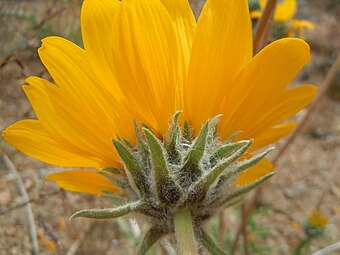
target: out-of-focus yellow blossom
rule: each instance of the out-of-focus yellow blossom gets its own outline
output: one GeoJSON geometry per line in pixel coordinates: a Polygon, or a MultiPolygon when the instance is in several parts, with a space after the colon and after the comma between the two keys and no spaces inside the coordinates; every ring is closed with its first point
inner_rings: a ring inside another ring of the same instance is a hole
{"type": "Polygon", "coordinates": [[[47,239],[43,233],[39,233],[38,235],[38,239],[41,245],[47,249],[52,251],[56,251],[57,249],[56,243],[53,241],[48,239],[48,237],[47,239]]]}
{"type": "Polygon", "coordinates": [[[303,230],[303,229],[300,223],[296,221],[292,221],[291,224],[292,229],[294,229],[294,231],[298,232],[302,232],[303,230]]]}
{"type": "Polygon", "coordinates": [[[304,20],[294,19],[291,23],[290,29],[288,32],[288,36],[294,37],[292,36],[295,36],[304,39],[305,37],[305,33],[306,29],[310,30],[314,30],[315,28],[315,24],[306,20],[304,20]]]}
{"type": "MultiPolygon", "coordinates": [[[[278,1],[274,15],[274,20],[278,22],[283,22],[291,20],[294,16],[296,12],[297,8],[297,5],[296,0],[281,0],[283,1],[278,1]]],[[[259,4],[262,10],[263,9],[264,9],[267,2],[267,0],[259,0],[259,4]]]]}
{"type": "MultiPolygon", "coordinates": [[[[296,13],[297,9],[297,5],[296,0],[283,0],[278,2],[276,8],[274,15],[274,19],[275,23],[279,23],[286,24],[287,27],[285,35],[290,36],[294,36],[302,38],[305,38],[305,29],[313,30],[315,27],[314,23],[310,22],[306,20],[293,19],[296,13]]],[[[259,3],[261,10],[257,10],[251,11],[250,15],[252,19],[259,19],[262,15],[262,11],[265,7],[267,0],[259,0],[259,3]]]]}
{"type": "Polygon", "coordinates": [[[317,209],[313,211],[312,211],[309,215],[307,219],[308,224],[314,227],[320,228],[324,228],[329,222],[329,220],[328,216],[324,214],[324,213],[317,209]]]}

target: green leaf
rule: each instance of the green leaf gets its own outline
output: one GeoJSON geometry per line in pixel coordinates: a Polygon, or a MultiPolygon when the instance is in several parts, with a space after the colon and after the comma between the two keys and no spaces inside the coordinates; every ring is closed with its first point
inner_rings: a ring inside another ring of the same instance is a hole
{"type": "Polygon", "coordinates": [[[268,174],[249,184],[244,186],[240,186],[234,189],[226,196],[219,201],[220,206],[221,205],[237,197],[249,192],[253,189],[260,185],[265,181],[271,177],[276,174],[276,172],[272,172],[268,174]]]}
{"type": "Polygon", "coordinates": [[[207,144],[211,144],[216,137],[217,135],[217,127],[219,118],[222,117],[222,114],[219,114],[209,121],[209,130],[207,140],[207,144]]]}
{"type": "Polygon", "coordinates": [[[136,211],[142,204],[141,200],[136,202],[132,202],[128,204],[118,207],[114,208],[96,209],[92,209],[82,210],[77,212],[73,214],[70,218],[71,219],[79,217],[83,217],[97,219],[107,219],[120,217],[133,211],[136,211]]]}
{"type": "Polygon", "coordinates": [[[169,204],[175,204],[179,200],[181,192],[179,186],[175,182],[171,176],[170,171],[168,167],[166,158],[161,144],[157,138],[153,134],[149,129],[143,129],[145,135],[150,149],[152,164],[158,197],[161,202],[169,204]]]}
{"type": "Polygon", "coordinates": [[[123,140],[126,146],[130,148],[131,149],[135,148],[134,147],[128,140],[124,138],[123,140]]]}
{"type": "Polygon", "coordinates": [[[139,130],[138,124],[137,123],[135,119],[133,119],[134,127],[136,138],[138,145],[140,148],[142,152],[143,156],[145,156],[145,158],[148,154],[148,149],[146,144],[143,139],[139,130]]]}
{"type": "Polygon", "coordinates": [[[215,151],[212,156],[211,155],[210,161],[212,164],[228,156],[233,152],[243,146],[247,144],[248,144],[249,141],[247,140],[244,140],[233,143],[230,143],[223,145],[217,149],[215,151]]]}
{"type": "Polygon", "coordinates": [[[161,238],[165,235],[165,231],[161,228],[158,226],[152,226],[145,234],[142,239],[138,246],[136,255],[145,255],[150,248],[161,238]]]}
{"type": "Polygon", "coordinates": [[[180,138],[180,130],[178,122],[178,118],[181,112],[182,111],[177,111],[173,117],[173,122],[170,128],[170,132],[167,144],[166,149],[168,153],[169,161],[171,163],[179,163],[181,159],[180,157],[180,153],[178,150],[178,145],[180,138]]]}
{"type": "Polygon", "coordinates": [[[116,194],[111,192],[111,191],[102,190],[103,195],[100,196],[102,197],[116,205],[119,206],[126,203],[127,202],[127,198],[123,197],[120,196],[116,194]]]}
{"type": "Polygon", "coordinates": [[[226,172],[220,177],[218,185],[217,184],[216,189],[219,185],[223,185],[223,184],[227,179],[232,178],[251,167],[255,165],[256,164],[270,152],[275,148],[271,147],[265,151],[259,154],[258,154],[251,158],[247,160],[245,160],[235,165],[235,168],[234,166],[227,172],[226,172]]]}
{"type": "Polygon", "coordinates": [[[117,175],[123,175],[125,174],[124,171],[114,167],[107,167],[102,170],[108,172],[109,172],[109,173],[117,175]]]}
{"type": "Polygon", "coordinates": [[[203,229],[200,229],[199,233],[201,242],[204,247],[213,255],[228,255],[228,253],[221,248],[219,246],[203,229]]]}
{"type": "Polygon", "coordinates": [[[199,166],[199,163],[203,156],[206,148],[207,134],[208,136],[209,126],[209,122],[207,122],[201,130],[199,135],[196,140],[194,144],[190,149],[184,160],[184,165],[180,171],[184,174],[186,174],[190,180],[192,182],[196,181],[198,177],[202,175],[202,171],[199,166]]]}
{"type": "Polygon", "coordinates": [[[146,177],[144,174],[142,169],[139,164],[137,160],[124,145],[120,142],[116,140],[113,140],[113,143],[119,155],[125,166],[130,173],[136,186],[138,190],[142,195],[144,197],[146,197],[150,195],[149,185],[147,184],[146,177]]]}
{"type": "Polygon", "coordinates": [[[243,146],[241,147],[235,152],[230,156],[222,161],[213,168],[207,173],[202,176],[199,181],[195,184],[194,185],[189,192],[189,196],[188,200],[191,201],[202,201],[205,197],[211,185],[213,185],[218,178],[227,168],[230,165],[236,160],[242,156],[250,146],[251,146],[252,142],[250,139],[249,141],[245,141],[243,146]]]}
{"type": "Polygon", "coordinates": [[[261,160],[270,152],[276,148],[272,147],[263,152],[258,154],[251,158],[247,160],[245,160],[239,163],[236,168],[232,170],[230,175],[232,175],[236,173],[240,173],[245,170],[255,165],[261,160]]]}
{"type": "Polygon", "coordinates": [[[226,139],[224,143],[231,143],[234,138],[235,138],[243,132],[241,131],[239,131],[234,133],[226,139]]]}
{"type": "Polygon", "coordinates": [[[189,143],[191,143],[193,139],[192,137],[192,133],[191,129],[187,120],[184,121],[183,134],[183,138],[189,143]]]}
{"type": "Polygon", "coordinates": [[[98,171],[99,174],[103,176],[107,179],[112,183],[117,186],[123,189],[126,189],[128,185],[128,183],[126,179],[121,177],[119,178],[118,176],[118,178],[109,173],[102,171],[98,171]]]}

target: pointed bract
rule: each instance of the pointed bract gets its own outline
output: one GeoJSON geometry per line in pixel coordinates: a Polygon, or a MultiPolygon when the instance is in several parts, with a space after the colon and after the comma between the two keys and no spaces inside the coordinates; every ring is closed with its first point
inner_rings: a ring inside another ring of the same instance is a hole
{"type": "Polygon", "coordinates": [[[143,236],[138,246],[136,254],[139,255],[145,255],[150,248],[161,238],[167,233],[159,226],[151,226],[153,227],[149,228],[143,236]]]}
{"type": "Polygon", "coordinates": [[[147,129],[143,129],[144,132],[147,139],[150,150],[152,162],[152,166],[154,173],[155,183],[158,197],[161,202],[171,204],[175,204],[179,200],[181,192],[180,193],[180,188],[175,182],[171,176],[169,168],[167,164],[167,160],[161,145],[158,139],[147,129]]]}
{"type": "Polygon", "coordinates": [[[97,219],[108,219],[120,217],[133,211],[138,209],[142,204],[142,202],[138,201],[136,202],[132,202],[128,204],[118,207],[114,208],[100,209],[94,209],[82,210],[75,213],[69,218],[73,219],[71,218],[83,217],[97,219]]]}
{"type": "Polygon", "coordinates": [[[184,165],[180,171],[185,173],[191,181],[195,181],[198,177],[202,175],[202,171],[200,170],[199,163],[203,156],[206,147],[206,143],[209,129],[209,122],[207,122],[201,130],[199,135],[194,143],[191,148],[190,148],[188,153],[184,159],[184,165]]]}
{"type": "Polygon", "coordinates": [[[149,188],[146,182],[146,176],[144,176],[143,172],[140,165],[138,161],[126,147],[120,142],[116,140],[113,140],[113,143],[121,159],[124,163],[125,166],[130,173],[133,178],[134,183],[136,186],[139,192],[143,194],[143,195],[147,195],[149,192],[149,188]]]}

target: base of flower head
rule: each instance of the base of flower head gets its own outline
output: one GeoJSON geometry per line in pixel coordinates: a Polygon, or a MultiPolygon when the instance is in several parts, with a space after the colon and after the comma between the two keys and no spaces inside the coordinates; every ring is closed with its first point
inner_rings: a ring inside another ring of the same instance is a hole
{"type": "Polygon", "coordinates": [[[135,146],[121,139],[112,141],[124,165],[126,175],[122,173],[117,169],[109,168],[103,169],[102,174],[114,184],[126,190],[127,197],[119,197],[107,191],[103,191],[103,195],[118,206],[114,208],[82,210],[76,213],[71,217],[84,217],[100,219],[116,218],[134,211],[146,216],[151,226],[140,246],[138,254],[144,254],[151,245],[163,236],[174,231],[174,215],[182,209],[190,211],[194,226],[195,232],[200,233],[205,236],[205,244],[209,245],[211,241],[202,231],[201,226],[202,222],[209,218],[219,210],[238,202],[241,196],[259,185],[275,173],[269,173],[256,181],[245,186],[237,186],[233,184],[239,174],[256,164],[270,152],[272,148],[245,160],[244,156],[251,145],[252,140],[244,140],[236,142],[222,141],[217,136],[217,125],[219,116],[208,121],[202,128],[198,136],[194,139],[188,123],[185,121],[183,129],[178,125],[179,111],[173,116],[173,122],[169,129],[168,137],[162,143],[148,127],[141,128],[134,122],[137,141],[135,146]]]}

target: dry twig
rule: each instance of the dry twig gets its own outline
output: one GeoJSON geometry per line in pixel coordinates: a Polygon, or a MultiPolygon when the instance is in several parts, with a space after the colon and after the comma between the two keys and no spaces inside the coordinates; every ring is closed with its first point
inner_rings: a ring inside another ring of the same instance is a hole
{"type": "Polygon", "coordinates": [[[29,203],[36,203],[41,201],[45,199],[46,198],[56,195],[61,193],[61,189],[56,191],[42,195],[41,196],[37,198],[29,199],[29,200],[13,206],[2,211],[0,211],[0,216],[8,213],[12,211],[20,208],[25,206],[29,203]]]}
{"type": "MultiPolygon", "coordinates": [[[[265,7],[262,15],[257,25],[253,42],[253,56],[266,46],[271,28],[276,7],[277,3],[277,0],[268,0],[268,1],[265,7]]],[[[250,210],[248,205],[248,208],[242,205],[241,209],[242,211],[242,222],[237,230],[233,243],[232,248],[231,255],[235,254],[237,247],[239,238],[241,234],[243,234],[244,244],[248,246],[247,241],[247,234],[246,225],[248,221],[250,210]]],[[[245,247],[245,253],[249,253],[248,248],[245,247]]],[[[255,202],[257,201],[252,201],[255,202]]]]}
{"type": "Polygon", "coordinates": [[[38,255],[39,253],[39,247],[37,233],[34,217],[31,205],[28,201],[29,201],[29,197],[28,195],[24,184],[14,164],[5,153],[3,156],[3,160],[5,164],[8,168],[16,177],[16,179],[20,194],[23,198],[23,200],[28,203],[25,206],[27,218],[29,226],[29,230],[30,236],[32,242],[33,250],[33,254],[38,255]]]}
{"type": "Polygon", "coordinates": [[[253,51],[254,55],[260,51],[264,46],[266,46],[270,31],[271,31],[271,27],[273,20],[273,18],[275,11],[277,3],[277,0],[268,0],[268,1],[265,7],[262,15],[260,19],[256,28],[255,35],[253,41],[253,51]]]}
{"type": "Polygon", "coordinates": [[[74,242],[73,243],[67,252],[66,255],[73,255],[75,254],[82,243],[83,241],[82,239],[78,239],[74,242]]]}
{"type": "Polygon", "coordinates": [[[336,242],[338,243],[335,243],[320,250],[312,254],[313,255],[328,255],[335,254],[335,252],[340,251],[340,242],[336,242]]]}

